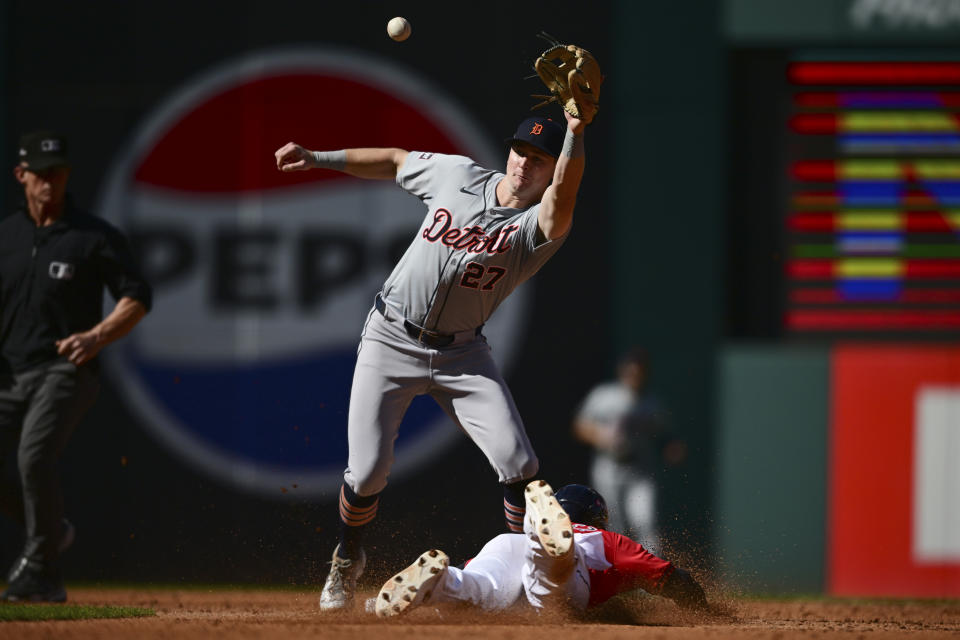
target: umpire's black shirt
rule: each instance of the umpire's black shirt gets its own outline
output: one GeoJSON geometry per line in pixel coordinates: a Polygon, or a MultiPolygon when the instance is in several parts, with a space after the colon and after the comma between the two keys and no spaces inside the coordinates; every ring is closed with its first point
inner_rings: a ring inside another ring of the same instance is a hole
{"type": "Polygon", "coordinates": [[[21,372],[58,358],[55,342],[72,334],[89,330],[102,320],[104,284],[116,300],[126,296],[138,300],[149,310],[152,299],[151,289],[140,274],[129,243],[119,231],[104,220],[80,211],[68,204],[64,214],[51,225],[38,228],[24,207],[0,221],[0,371],[21,372]]]}

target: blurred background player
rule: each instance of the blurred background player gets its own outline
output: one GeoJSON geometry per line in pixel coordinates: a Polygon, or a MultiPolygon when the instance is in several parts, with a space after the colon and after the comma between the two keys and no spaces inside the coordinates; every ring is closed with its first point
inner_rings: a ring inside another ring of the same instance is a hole
{"type": "Polygon", "coordinates": [[[585,485],[566,485],[554,495],[550,486],[541,480],[530,483],[526,490],[526,512],[523,534],[503,534],[489,541],[464,568],[450,567],[446,554],[436,549],[424,553],[413,563],[385,583],[377,597],[375,609],[378,616],[387,617],[399,615],[422,603],[465,602],[488,611],[499,611],[525,601],[537,610],[554,609],[581,611],[601,604],[619,593],[636,589],[671,599],[684,608],[706,611],[708,606],[703,590],[688,572],[652,554],[641,545],[620,534],[607,530],[607,506],[602,496],[585,485]]]}
{"type": "Polygon", "coordinates": [[[65,596],[58,556],[73,541],[74,527],[65,518],[57,463],[77,423],[92,405],[99,389],[97,354],[105,346],[129,332],[147,312],[151,303],[151,289],[140,275],[127,240],[111,225],[74,207],[65,193],[70,171],[65,137],[49,131],[23,135],[14,176],[23,189],[23,204],[0,223],[0,461],[3,466],[16,450],[19,484],[7,474],[0,475],[0,510],[25,527],[25,545],[8,576],[9,586],[0,596],[5,601],[65,601],[65,596]],[[104,285],[118,302],[105,319],[102,314],[104,285]]]}
{"type": "Polygon", "coordinates": [[[585,166],[584,137],[586,122],[565,112],[566,128],[546,117],[530,117],[521,122],[512,138],[504,172],[483,168],[467,157],[392,148],[368,148],[316,153],[291,142],[275,152],[278,170],[336,169],[361,178],[394,180],[402,188],[422,200],[428,209],[420,229],[378,294],[363,329],[351,392],[348,422],[348,461],[339,501],[341,534],[319,602],[322,609],[341,609],[353,603],[356,582],[367,559],[361,544],[362,530],[374,520],[392,463],[394,443],[404,414],[415,396],[429,394],[484,453],[502,483],[507,527],[519,532],[524,518],[523,486],[538,472],[539,464],[509,389],[480,330],[501,302],[521,283],[536,273],[560,247],[570,231],[577,193],[585,166]]]}
{"type": "Polygon", "coordinates": [[[671,437],[664,409],[659,401],[647,388],[650,370],[647,352],[638,346],[622,355],[617,365],[617,379],[598,384],[589,392],[578,408],[573,423],[573,433],[578,439],[592,447],[591,483],[600,493],[609,498],[611,529],[625,534],[642,542],[647,549],[659,551],[657,520],[657,472],[665,465],[677,464],[686,456],[685,444],[671,437]]]}

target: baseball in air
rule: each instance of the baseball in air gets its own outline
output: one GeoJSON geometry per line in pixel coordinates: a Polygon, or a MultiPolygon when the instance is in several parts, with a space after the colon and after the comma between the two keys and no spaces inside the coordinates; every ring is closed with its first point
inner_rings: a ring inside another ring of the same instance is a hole
{"type": "Polygon", "coordinates": [[[393,17],[388,23],[387,28],[388,35],[394,40],[399,42],[405,40],[410,36],[412,29],[410,23],[404,17],[393,17]]]}

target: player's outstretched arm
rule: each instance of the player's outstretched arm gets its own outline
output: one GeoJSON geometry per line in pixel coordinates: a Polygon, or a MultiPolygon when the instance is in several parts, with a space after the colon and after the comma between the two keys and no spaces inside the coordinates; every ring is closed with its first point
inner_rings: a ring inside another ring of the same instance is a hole
{"type": "Polygon", "coordinates": [[[358,177],[372,179],[395,179],[398,170],[403,166],[408,152],[398,148],[360,148],[335,151],[312,151],[290,141],[275,152],[278,170],[285,172],[300,171],[318,168],[334,169],[358,177]]]}
{"type": "Polygon", "coordinates": [[[564,111],[567,122],[567,131],[562,150],[557,162],[552,183],[546,190],[542,199],[538,219],[539,225],[545,237],[552,240],[561,236],[567,232],[571,224],[578,191],[585,167],[584,135],[586,123],[564,111]]]}

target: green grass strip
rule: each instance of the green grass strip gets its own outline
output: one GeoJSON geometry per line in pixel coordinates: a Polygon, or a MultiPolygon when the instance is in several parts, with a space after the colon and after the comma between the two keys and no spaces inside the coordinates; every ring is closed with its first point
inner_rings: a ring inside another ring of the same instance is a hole
{"type": "Polygon", "coordinates": [[[143,582],[84,582],[72,581],[68,585],[69,589],[140,591],[149,591],[153,590],[168,591],[206,592],[211,593],[226,591],[231,592],[239,591],[260,592],[297,592],[310,591],[319,593],[323,583],[295,584],[272,583],[268,584],[254,583],[201,583],[143,582]]]}
{"type": "Polygon", "coordinates": [[[1,603],[0,608],[0,622],[13,621],[73,620],[88,619],[121,618],[155,616],[156,612],[152,609],[139,607],[82,605],[68,604],[39,604],[1,603]]]}

